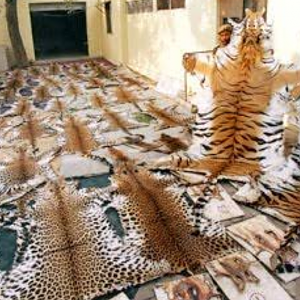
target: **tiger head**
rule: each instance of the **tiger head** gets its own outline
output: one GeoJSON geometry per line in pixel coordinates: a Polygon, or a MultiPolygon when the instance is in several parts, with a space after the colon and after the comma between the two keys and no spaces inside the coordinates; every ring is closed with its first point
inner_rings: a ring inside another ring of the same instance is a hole
{"type": "Polygon", "coordinates": [[[246,15],[245,20],[245,27],[244,32],[245,30],[245,36],[250,39],[258,39],[260,35],[261,31],[261,26],[265,24],[263,17],[264,13],[265,13],[265,9],[264,9],[260,12],[254,12],[249,9],[246,9],[245,12],[246,15]]]}
{"type": "Polygon", "coordinates": [[[265,22],[263,18],[263,15],[265,11],[264,9],[260,12],[254,12],[246,8],[246,16],[244,20],[244,27],[240,44],[239,49],[240,56],[241,60],[241,70],[247,74],[250,69],[258,63],[260,62],[263,56],[264,50],[262,46],[261,39],[262,28],[265,26],[265,22]]]}

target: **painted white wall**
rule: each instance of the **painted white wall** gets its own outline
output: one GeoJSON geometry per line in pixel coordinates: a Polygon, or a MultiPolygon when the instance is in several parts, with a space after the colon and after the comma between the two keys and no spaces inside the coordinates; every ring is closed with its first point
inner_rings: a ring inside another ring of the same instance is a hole
{"type": "Polygon", "coordinates": [[[112,0],[111,3],[112,33],[107,33],[106,21],[105,14],[102,15],[102,34],[103,56],[114,63],[118,64],[122,62],[127,62],[127,28],[126,24],[127,20],[126,9],[126,5],[125,0],[112,0]]]}
{"type": "Polygon", "coordinates": [[[282,62],[287,63],[293,62],[300,63],[300,24],[299,20],[300,4],[300,0],[288,0],[284,1],[280,0],[268,0],[268,10],[267,19],[269,23],[273,24],[274,49],[276,57],[280,59],[282,62]]]}
{"type": "Polygon", "coordinates": [[[142,13],[131,15],[127,15],[128,49],[128,65],[140,72],[157,80],[162,73],[165,76],[183,79],[182,56],[185,52],[190,52],[211,49],[216,45],[217,15],[217,0],[186,0],[186,9],[165,10],[155,11],[151,13],[142,13]]]}

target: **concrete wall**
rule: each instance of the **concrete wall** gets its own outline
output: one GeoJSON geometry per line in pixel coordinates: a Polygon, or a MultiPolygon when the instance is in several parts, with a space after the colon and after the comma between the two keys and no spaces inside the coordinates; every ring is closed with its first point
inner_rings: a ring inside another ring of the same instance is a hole
{"type": "MultiPolygon", "coordinates": [[[[89,55],[92,57],[96,57],[102,55],[101,34],[101,14],[97,8],[96,9],[97,0],[74,0],[74,2],[86,2],[87,24],[88,47],[89,55]]],[[[64,2],[61,0],[22,0],[18,2],[18,14],[20,31],[27,54],[29,59],[35,60],[34,47],[32,35],[31,21],[30,16],[30,4],[53,3],[64,2]]],[[[0,5],[2,8],[0,15],[0,44],[6,45],[11,48],[11,45],[8,33],[5,17],[5,8],[4,4],[5,0],[0,0],[0,5]]]]}
{"type": "Polygon", "coordinates": [[[181,79],[183,78],[182,55],[187,52],[211,49],[216,45],[217,15],[217,0],[186,0],[186,8],[182,9],[165,10],[161,10],[148,13],[140,13],[131,15],[127,15],[128,49],[128,64],[134,69],[155,79],[159,78],[160,74],[181,79]]]}
{"type": "Polygon", "coordinates": [[[300,0],[287,0],[283,2],[282,0],[268,0],[268,11],[267,18],[268,22],[273,25],[274,41],[274,45],[275,55],[282,61],[286,63],[293,62],[300,63],[300,24],[299,20],[300,4],[300,0]]]}

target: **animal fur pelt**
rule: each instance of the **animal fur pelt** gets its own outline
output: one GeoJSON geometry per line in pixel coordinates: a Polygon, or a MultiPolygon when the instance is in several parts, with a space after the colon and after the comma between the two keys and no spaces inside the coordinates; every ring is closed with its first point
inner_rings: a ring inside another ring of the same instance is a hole
{"type": "Polygon", "coordinates": [[[23,117],[29,114],[30,112],[30,104],[26,98],[19,98],[18,101],[17,105],[14,110],[14,114],[18,115],[23,117]]]}
{"type": "Polygon", "coordinates": [[[105,106],[106,105],[104,97],[96,93],[94,93],[91,99],[91,102],[94,107],[99,109],[103,109],[105,106]]]}
{"type": "Polygon", "coordinates": [[[79,64],[74,63],[73,65],[72,63],[71,70],[75,73],[80,73],[81,71],[81,65],[79,64]]]}
{"type": "Polygon", "coordinates": [[[108,79],[111,79],[113,76],[111,72],[106,68],[102,66],[98,65],[96,65],[94,69],[94,70],[97,74],[99,76],[104,77],[108,79]]]}
{"type": "Polygon", "coordinates": [[[22,69],[15,69],[12,73],[12,77],[15,78],[23,79],[24,78],[23,71],[22,69]]]}
{"type": "Polygon", "coordinates": [[[49,70],[49,75],[59,75],[61,71],[60,68],[59,64],[57,63],[52,63],[51,65],[50,63],[49,70]]]}
{"type": "Polygon", "coordinates": [[[108,149],[109,153],[115,161],[116,164],[123,163],[128,163],[132,164],[133,162],[124,152],[114,147],[111,147],[108,149]]]}
{"type": "MultiPolygon", "coordinates": [[[[117,188],[118,192],[125,197],[120,209],[121,215],[126,219],[134,219],[133,226],[142,233],[144,239],[142,255],[157,261],[163,260],[167,260],[175,271],[185,268],[193,269],[197,266],[204,266],[207,261],[220,257],[237,250],[237,246],[225,233],[213,235],[209,237],[203,232],[198,232],[188,219],[189,209],[184,199],[177,195],[167,190],[164,181],[157,178],[143,167],[136,167],[134,163],[119,153],[117,154],[121,158],[117,163],[112,179],[117,188]]],[[[209,224],[213,227],[213,223],[209,224]]]]}
{"type": "Polygon", "coordinates": [[[82,81],[86,80],[85,76],[81,74],[76,73],[71,71],[68,71],[67,74],[70,78],[76,81],[82,81]]]}
{"type": "Polygon", "coordinates": [[[43,74],[41,69],[37,67],[30,67],[29,70],[29,72],[31,75],[32,76],[35,78],[37,78],[41,76],[43,74]]]}
{"type": "Polygon", "coordinates": [[[121,81],[123,81],[132,86],[137,86],[141,88],[143,87],[143,83],[138,80],[134,78],[123,75],[118,76],[123,80],[121,81]]]}
{"type": "Polygon", "coordinates": [[[8,186],[25,183],[28,180],[33,178],[36,174],[38,170],[38,166],[34,159],[28,156],[24,148],[19,148],[18,150],[17,157],[8,164],[1,172],[0,179],[1,177],[1,184],[8,186]]]}
{"type": "Polygon", "coordinates": [[[45,86],[49,87],[53,87],[58,89],[60,88],[60,84],[58,80],[53,78],[44,76],[43,79],[45,86]]]}
{"type": "Polygon", "coordinates": [[[66,137],[66,145],[65,147],[67,151],[72,152],[79,152],[85,155],[88,155],[96,148],[97,144],[93,137],[93,136],[86,124],[77,118],[70,116],[65,122],[64,126],[66,137]]]}
{"type": "MultiPolygon", "coordinates": [[[[245,162],[245,166],[258,164],[255,168],[262,169],[268,167],[276,160],[282,159],[282,151],[283,141],[281,137],[283,129],[282,118],[284,109],[280,110],[282,96],[274,91],[280,91],[287,83],[296,84],[300,77],[300,71],[286,68],[278,63],[271,54],[272,45],[270,45],[271,35],[269,27],[264,21],[260,12],[255,13],[248,11],[244,22],[235,25],[230,44],[223,48],[218,49],[213,66],[198,59],[195,69],[210,77],[213,98],[206,101],[206,104],[200,107],[195,126],[195,142],[200,143],[201,147],[199,155],[207,158],[226,159],[231,163],[238,162],[240,167],[245,162]],[[274,134],[272,140],[270,136],[270,125],[274,129],[274,134]],[[275,117],[275,107],[277,108],[275,117]]],[[[240,168],[241,176],[244,169],[240,168]]]]}
{"type": "Polygon", "coordinates": [[[40,101],[46,101],[50,99],[51,97],[49,90],[49,86],[47,85],[43,85],[39,86],[36,90],[35,95],[35,100],[40,101]]]}
{"type": "Polygon", "coordinates": [[[128,124],[127,120],[123,119],[118,113],[113,111],[107,107],[105,107],[101,109],[104,117],[110,125],[111,126],[114,128],[119,129],[125,132],[126,134],[131,135],[131,133],[128,128],[128,124]]]}
{"type": "Polygon", "coordinates": [[[82,92],[81,88],[73,83],[70,83],[67,88],[67,94],[72,97],[73,97],[75,101],[82,93],[82,92]]]}
{"type": "Polygon", "coordinates": [[[51,295],[51,300],[88,299],[144,282],[168,273],[177,272],[185,268],[193,269],[200,265],[204,265],[209,260],[237,251],[239,248],[223,231],[219,232],[219,225],[215,224],[215,234],[208,233],[204,227],[198,232],[194,226],[199,220],[192,221],[192,208],[181,197],[166,189],[167,185],[163,180],[157,178],[144,169],[136,168],[133,162],[123,153],[111,148],[116,164],[113,182],[122,200],[116,207],[126,235],[121,237],[113,228],[102,207],[106,197],[100,190],[96,192],[98,200],[82,192],[78,192],[73,185],[69,185],[61,180],[50,182],[40,190],[35,199],[34,211],[28,211],[28,221],[18,228],[18,236],[24,239],[24,227],[29,234],[29,245],[22,239],[18,244],[25,248],[22,261],[14,264],[12,270],[4,275],[1,281],[0,297],[4,300],[15,298],[28,299],[38,296],[40,298],[51,295]]]}
{"type": "Polygon", "coordinates": [[[156,118],[165,125],[171,127],[182,126],[186,126],[190,124],[193,120],[193,117],[186,117],[182,115],[178,114],[174,112],[169,112],[164,109],[160,108],[153,104],[154,103],[149,102],[147,105],[147,112],[151,115],[156,118]]]}
{"type": "Polygon", "coordinates": [[[15,92],[24,85],[24,81],[23,77],[17,76],[18,77],[13,77],[7,84],[7,89],[12,90],[15,92]]]}
{"type": "Polygon", "coordinates": [[[102,80],[101,79],[92,77],[92,79],[91,77],[88,81],[88,83],[87,87],[90,88],[104,88],[104,84],[102,80]]]}
{"type": "Polygon", "coordinates": [[[28,140],[29,144],[31,145],[34,150],[36,150],[37,143],[37,139],[43,135],[43,130],[38,119],[34,117],[32,113],[28,114],[27,115],[24,123],[20,128],[20,138],[28,140]]]}
{"type": "Polygon", "coordinates": [[[7,103],[13,101],[15,98],[15,91],[12,89],[4,89],[1,93],[1,97],[3,97],[3,101],[0,102],[7,103]]]}
{"type": "Polygon", "coordinates": [[[131,134],[128,128],[128,124],[127,120],[125,120],[115,112],[108,108],[106,103],[104,97],[96,93],[92,96],[91,101],[92,105],[96,108],[100,109],[103,115],[103,116],[106,120],[113,128],[120,129],[126,133],[130,135],[132,135],[131,134]]]}
{"type": "MultiPolygon", "coordinates": [[[[130,238],[134,233],[134,229],[128,230],[128,236],[124,241],[118,236],[98,203],[76,191],[74,187],[61,182],[51,182],[42,190],[36,198],[36,209],[30,216],[29,220],[19,228],[19,236],[23,236],[24,226],[29,233],[29,246],[26,246],[22,261],[14,265],[12,270],[1,279],[0,299],[5,300],[16,298],[23,299],[51,297],[51,300],[69,300],[92,299],[112,291],[122,289],[134,284],[138,284],[152,279],[170,271],[168,263],[164,261],[154,261],[140,254],[140,245],[130,238]]],[[[21,245],[26,242],[21,241],[21,245]]]]}
{"type": "Polygon", "coordinates": [[[56,98],[55,99],[51,104],[51,106],[50,110],[56,112],[60,114],[61,119],[62,119],[66,109],[66,105],[62,99],[61,101],[58,97],[56,98]]]}
{"type": "Polygon", "coordinates": [[[281,165],[274,166],[259,176],[256,177],[249,189],[244,190],[240,190],[235,198],[237,201],[260,207],[272,208],[278,212],[288,220],[295,223],[298,227],[300,224],[300,167],[300,140],[299,140],[295,147],[293,147],[292,151],[287,160],[281,165]],[[255,197],[251,197],[251,195],[255,195],[255,197]]]}
{"type": "Polygon", "coordinates": [[[121,87],[118,87],[116,91],[116,96],[117,100],[121,102],[122,103],[128,103],[134,105],[139,111],[143,111],[137,103],[137,97],[131,92],[121,87]]]}
{"type": "Polygon", "coordinates": [[[162,133],[159,139],[159,141],[163,143],[171,152],[176,152],[182,150],[186,151],[188,149],[189,145],[185,142],[178,138],[170,136],[170,135],[163,133],[162,133]]]}

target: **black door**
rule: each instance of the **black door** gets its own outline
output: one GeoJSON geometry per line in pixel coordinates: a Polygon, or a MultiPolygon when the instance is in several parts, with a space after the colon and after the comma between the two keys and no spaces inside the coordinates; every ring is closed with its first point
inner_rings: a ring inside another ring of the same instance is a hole
{"type": "Polygon", "coordinates": [[[82,9],[78,10],[63,10],[31,11],[31,16],[33,36],[36,59],[41,59],[65,57],[84,56],[88,55],[87,44],[86,19],[86,14],[85,10],[82,9]]]}

